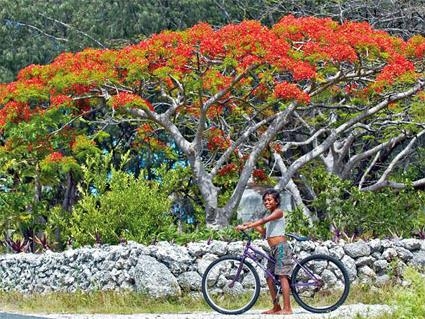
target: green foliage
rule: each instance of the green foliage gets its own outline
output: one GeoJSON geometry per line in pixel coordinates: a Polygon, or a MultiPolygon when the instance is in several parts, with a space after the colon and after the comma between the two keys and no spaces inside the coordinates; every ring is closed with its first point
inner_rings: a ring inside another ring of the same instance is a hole
{"type": "Polygon", "coordinates": [[[78,187],[81,197],[70,214],[62,211],[58,206],[49,211],[48,233],[52,234],[57,226],[61,230],[62,242],[70,238],[76,247],[97,242],[116,244],[122,239],[140,242],[147,244],[162,240],[172,241],[181,244],[193,241],[211,239],[224,240],[241,239],[240,235],[231,227],[217,231],[206,228],[202,219],[205,215],[201,206],[194,202],[196,225],[184,224],[181,233],[177,235],[177,226],[174,218],[170,213],[170,194],[183,193],[191,197],[196,197],[197,187],[190,187],[191,179],[189,167],[177,166],[173,169],[169,169],[164,165],[154,170],[157,180],[147,180],[143,170],[138,178],[124,170],[126,164],[129,160],[128,153],[123,155],[119,169],[112,166],[112,154],[106,155],[95,155],[86,159],[86,163],[82,168],[82,180],[78,187]]]}
{"type": "Polygon", "coordinates": [[[358,235],[365,237],[377,237],[394,236],[407,237],[419,230],[425,225],[425,196],[423,192],[407,188],[396,192],[390,188],[375,192],[360,191],[357,187],[352,186],[350,181],[342,180],[333,174],[326,172],[323,167],[316,167],[308,173],[317,198],[312,204],[321,220],[316,226],[319,237],[331,237],[330,229],[333,228],[349,236],[358,235]]]}
{"type": "Polygon", "coordinates": [[[166,195],[162,193],[158,182],[146,180],[142,174],[137,178],[123,170],[123,166],[128,159],[123,158],[119,170],[110,165],[112,155],[90,157],[83,168],[83,180],[79,188],[81,198],[72,211],[66,222],[67,226],[61,230],[65,238],[70,237],[76,246],[94,243],[98,240],[112,244],[117,243],[122,239],[148,243],[157,238],[164,229],[168,229],[172,224],[172,220],[169,214],[170,203],[166,195]]]}
{"type": "Polygon", "coordinates": [[[286,226],[285,233],[294,233],[302,235],[307,236],[312,239],[329,239],[331,236],[330,230],[330,226],[328,220],[318,220],[311,224],[310,224],[308,219],[303,213],[301,208],[297,207],[294,210],[286,212],[286,226]]]}
{"type": "MultiPolygon", "coordinates": [[[[424,274],[413,268],[409,267],[403,273],[404,278],[409,284],[405,286],[386,287],[385,291],[381,295],[385,296],[378,299],[379,304],[383,302],[393,307],[394,311],[391,313],[383,314],[375,319],[420,319],[425,318],[425,295],[424,274]]],[[[367,319],[363,317],[359,317],[359,319],[367,319]]]]}
{"type": "MultiPolygon", "coordinates": [[[[31,213],[27,209],[33,201],[33,194],[32,190],[27,185],[23,185],[19,190],[13,191],[0,191],[0,233],[3,234],[12,231],[16,230],[21,229],[23,225],[30,223],[32,219],[31,213]]],[[[5,186],[3,183],[3,187],[5,186]]]]}
{"type": "Polygon", "coordinates": [[[295,208],[294,210],[286,212],[285,217],[286,228],[285,231],[287,233],[296,233],[301,235],[310,236],[312,232],[311,228],[307,219],[303,214],[301,209],[299,208],[295,208]]]}
{"type": "MultiPolygon", "coordinates": [[[[96,143],[88,138],[88,137],[84,135],[80,135],[75,138],[75,142],[72,146],[72,151],[77,159],[82,160],[86,159],[87,157],[95,155],[100,153],[100,149],[96,147],[96,143]]],[[[108,136],[107,132],[102,132],[99,137],[100,141],[103,138],[108,136]]]]}
{"type": "MultiPolygon", "coordinates": [[[[177,234],[177,229],[175,225],[171,225],[167,228],[163,228],[161,232],[158,233],[156,240],[161,240],[170,241],[182,245],[191,242],[206,240],[214,240],[229,241],[242,240],[241,234],[234,229],[234,227],[227,227],[219,230],[215,230],[208,228],[203,225],[198,225],[198,227],[193,229],[192,227],[186,227],[182,233],[177,234]]],[[[258,238],[257,234],[253,233],[253,238],[258,238]]]]}
{"type": "Polygon", "coordinates": [[[393,300],[393,303],[396,308],[394,315],[394,318],[403,319],[414,319],[425,318],[425,286],[424,282],[425,280],[424,275],[412,268],[407,268],[404,274],[404,279],[411,283],[409,286],[402,289],[397,290],[393,300]]]}

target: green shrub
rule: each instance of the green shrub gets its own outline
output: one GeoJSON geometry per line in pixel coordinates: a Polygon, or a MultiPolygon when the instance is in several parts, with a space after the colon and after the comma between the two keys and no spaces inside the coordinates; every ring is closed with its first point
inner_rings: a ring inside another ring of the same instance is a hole
{"type": "Polygon", "coordinates": [[[83,167],[84,182],[78,187],[82,196],[73,209],[69,217],[62,225],[64,238],[72,238],[75,246],[95,243],[97,241],[113,244],[117,243],[122,239],[148,243],[156,239],[164,229],[168,229],[173,226],[171,217],[169,213],[170,203],[166,194],[162,193],[158,182],[146,180],[142,174],[137,178],[123,170],[123,163],[118,170],[108,164],[108,157],[104,159],[95,157],[87,161],[87,165],[83,167]]]}

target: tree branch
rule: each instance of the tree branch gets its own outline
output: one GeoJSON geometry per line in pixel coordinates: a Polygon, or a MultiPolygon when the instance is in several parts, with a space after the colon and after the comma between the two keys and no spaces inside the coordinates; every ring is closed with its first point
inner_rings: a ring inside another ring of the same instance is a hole
{"type": "Polygon", "coordinates": [[[99,41],[88,34],[80,30],[79,30],[72,26],[56,19],[49,17],[41,13],[37,13],[41,16],[44,17],[44,18],[62,25],[70,29],[72,29],[88,38],[93,41],[101,47],[104,48],[106,48],[106,46],[99,41]]]}
{"type": "MultiPolygon", "coordinates": [[[[298,207],[299,206],[302,210],[303,214],[308,220],[311,225],[313,223],[314,217],[309,209],[304,203],[300,192],[298,188],[294,182],[291,177],[288,183],[286,188],[287,188],[293,197],[298,207]]],[[[273,155],[276,162],[280,170],[282,175],[286,173],[287,169],[287,168],[281,156],[277,152],[273,152],[273,155]]]]}
{"type": "Polygon", "coordinates": [[[47,37],[58,41],[65,42],[69,42],[69,40],[64,38],[57,37],[47,33],[41,29],[35,26],[28,24],[16,21],[12,21],[17,25],[18,25],[26,27],[30,29],[32,29],[47,37]]]}
{"type": "MultiPolygon", "coordinates": [[[[425,134],[425,130],[423,130],[412,139],[409,143],[391,162],[380,178],[375,184],[380,184],[387,180],[389,175],[394,169],[397,163],[404,157],[408,154],[413,146],[421,136],[425,134]]],[[[369,187],[373,187],[373,184],[372,186],[369,187]]]]}
{"type": "Polygon", "coordinates": [[[358,189],[361,190],[363,185],[365,181],[367,176],[375,165],[379,158],[381,154],[381,151],[378,151],[376,154],[376,155],[369,166],[368,166],[366,170],[362,176],[358,186],[358,189]]]}
{"type": "MultiPolygon", "coordinates": [[[[362,188],[361,191],[376,191],[386,187],[390,187],[396,189],[404,189],[408,187],[409,185],[402,183],[385,180],[379,183],[376,183],[368,187],[362,188]]],[[[422,188],[425,184],[425,178],[423,178],[412,182],[412,187],[415,188],[422,188]]]]}
{"type": "Polygon", "coordinates": [[[332,130],[330,135],[319,145],[309,152],[300,157],[290,165],[285,175],[280,180],[277,189],[282,190],[286,186],[289,180],[297,170],[306,164],[306,163],[320,155],[331,147],[341,133],[347,130],[364,119],[378,112],[384,108],[390,103],[410,96],[414,94],[423,88],[425,83],[421,78],[414,87],[404,92],[392,95],[388,97],[383,101],[379,103],[375,106],[353,118],[347,122],[332,130]]]}
{"type": "Polygon", "coordinates": [[[231,155],[236,149],[239,146],[252,134],[256,131],[262,126],[266,124],[276,118],[277,115],[274,115],[261,121],[250,127],[234,142],[231,145],[221,156],[217,161],[215,165],[211,171],[211,176],[215,176],[223,164],[229,159],[231,155]]]}
{"type": "Polygon", "coordinates": [[[228,217],[239,203],[242,193],[245,188],[253,170],[256,162],[260,154],[267,146],[274,137],[278,131],[280,131],[284,125],[286,125],[288,120],[288,116],[294,111],[297,105],[297,102],[292,102],[289,106],[274,119],[272,123],[262,135],[258,142],[252,150],[247,161],[246,161],[238,182],[233,192],[231,197],[228,201],[224,209],[228,217]]]}
{"type": "Polygon", "coordinates": [[[360,161],[377,153],[390,146],[392,148],[396,145],[402,141],[407,137],[405,133],[402,133],[396,137],[392,138],[386,142],[384,142],[362,153],[356,155],[351,158],[346,164],[344,169],[342,173],[343,178],[347,177],[349,173],[360,161]]]}
{"type": "Polygon", "coordinates": [[[201,112],[199,121],[194,141],[193,142],[193,147],[197,153],[201,152],[201,146],[202,136],[205,128],[206,116],[207,112],[211,105],[212,105],[232,90],[235,85],[247,75],[251,71],[258,67],[258,65],[252,65],[246,69],[246,70],[235,77],[229,86],[221,90],[214,95],[209,98],[201,107],[201,112]]]}

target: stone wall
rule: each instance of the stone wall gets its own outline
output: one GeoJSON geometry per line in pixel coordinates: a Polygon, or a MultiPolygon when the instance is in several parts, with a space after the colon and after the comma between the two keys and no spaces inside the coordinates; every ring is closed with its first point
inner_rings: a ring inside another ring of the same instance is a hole
{"type": "MultiPolygon", "coordinates": [[[[209,243],[205,241],[192,243],[182,246],[161,242],[156,245],[146,246],[131,242],[127,245],[107,246],[69,250],[62,253],[47,252],[43,254],[12,254],[0,255],[0,290],[7,291],[13,290],[25,293],[59,291],[73,292],[79,290],[87,291],[94,290],[112,290],[127,289],[141,291],[157,297],[200,292],[201,276],[210,262],[222,255],[240,253],[243,248],[243,242],[233,242],[213,241],[209,243]]],[[[353,243],[314,242],[310,241],[295,244],[294,248],[300,259],[314,253],[329,254],[338,258],[345,264],[353,282],[380,285],[389,280],[389,273],[396,274],[401,273],[403,268],[409,264],[425,269],[425,240],[412,239],[394,240],[382,240],[376,239],[368,242],[360,241],[353,243]]],[[[267,250],[267,242],[258,240],[253,243],[262,250],[267,250]]],[[[265,285],[264,277],[260,276],[262,284],[265,285]]]]}

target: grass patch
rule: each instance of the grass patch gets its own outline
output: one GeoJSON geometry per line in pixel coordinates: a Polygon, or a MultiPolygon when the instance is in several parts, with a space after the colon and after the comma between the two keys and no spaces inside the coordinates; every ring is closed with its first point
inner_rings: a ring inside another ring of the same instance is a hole
{"type": "Polygon", "coordinates": [[[174,313],[185,312],[204,311],[209,309],[208,305],[200,298],[196,298],[188,296],[177,298],[158,299],[150,298],[143,294],[132,292],[98,291],[86,293],[82,292],[68,293],[57,292],[40,295],[36,294],[25,295],[18,293],[0,293],[0,307],[2,310],[23,312],[40,313],[112,313],[121,314],[144,313],[174,313]]]}
{"type": "MultiPolygon", "coordinates": [[[[396,287],[392,290],[390,295],[386,292],[383,293],[389,298],[387,303],[394,308],[394,312],[390,314],[383,314],[375,319],[421,319],[425,318],[425,276],[412,268],[407,268],[403,275],[405,280],[409,283],[407,286],[401,287],[400,286],[396,287]]],[[[359,317],[358,319],[367,319],[365,318],[359,317]]]]}
{"type": "MultiPolygon", "coordinates": [[[[146,313],[182,313],[206,311],[212,311],[203,299],[201,295],[197,296],[191,296],[187,295],[179,298],[156,299],[150,298],[140,293],[132,292],[98,291],[96,292],[56,293],[24,295],[16,292],[0,292],[0,309],[3,311],[10,311],[28,313],[72,313],[79,314],[88,313],[123,314],[146,313]]],[[[394,289],[392,286],[378,291],[369,289],[365,287],[356,286],[351,289],[350,294],[346,303],[364,303],[369,304],[382,303],[389,298],[394,289]]],[[[253,309],[267,309],[271,307],[271,299],[267,292],[262,292],[253,309]]],[[[298,307],[294,300],[291,301],[294,308],[298,307]]]]}

